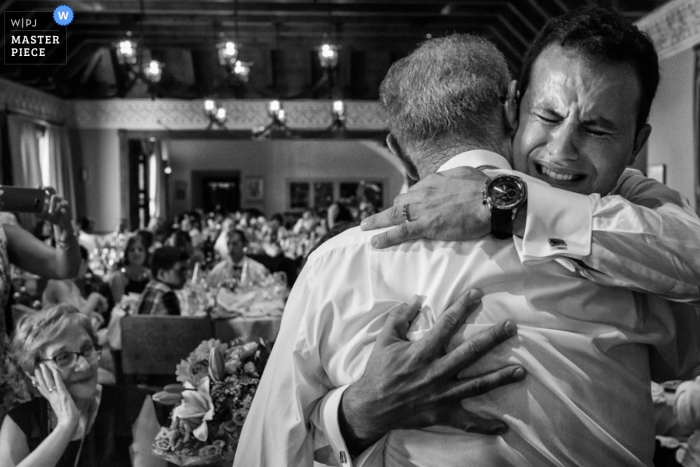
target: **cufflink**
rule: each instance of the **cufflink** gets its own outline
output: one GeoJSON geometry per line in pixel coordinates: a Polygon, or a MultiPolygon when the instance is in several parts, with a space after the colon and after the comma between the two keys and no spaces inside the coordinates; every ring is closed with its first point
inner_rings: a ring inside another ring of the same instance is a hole
{"type": "Polygon", "coordinates": [[[549,238],[549,244],[551,248],[560,250],[564,250],[568,249],[568,245],[567,244],[564,240],[556,238],[549,238]]]}
{"type": "Polygon", "coordinates": [[[345,451],[341,451],[339,452],[340,456],[340,460],[342,464],[346,464],[348,462],[347,457],[345,451]]]}

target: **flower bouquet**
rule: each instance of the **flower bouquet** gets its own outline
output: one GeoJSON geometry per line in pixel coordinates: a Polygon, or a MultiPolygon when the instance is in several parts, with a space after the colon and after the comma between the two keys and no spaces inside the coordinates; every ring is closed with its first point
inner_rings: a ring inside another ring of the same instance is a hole
{"type": "Polygon", "coordinates": [[[177,366],[176,373],[179,384],[166,386],[165,390],[154,395],[152,399],[162,404],[175,406],[170,415],[171,424],[161,428],[153,445],[153,452],[158,456],[180,466],[212,464],[233,459],[242,428],[265,365],[269,356],[271,345],[264,341],[244,343],[238,341],[228,344],[213,339],[203,342],[184,360],[177,366]]]}

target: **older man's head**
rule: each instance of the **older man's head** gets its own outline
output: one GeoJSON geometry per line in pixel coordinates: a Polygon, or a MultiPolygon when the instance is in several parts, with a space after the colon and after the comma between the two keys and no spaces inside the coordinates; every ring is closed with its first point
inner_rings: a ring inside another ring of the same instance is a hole
{"type": "MultiPolygon", "coordinates": [[[[512,81],[505,59],[493,44],[480,37],[456,34],[447,37],[428,40],[408,56],[394,63],[380,86],[380,100],[386,116],[391,134],[388,141],[391,149],[407,163],[415,165],[414,175],[424,176],[434,171],[446,160],[460,152],[471,149],[491,149],[508,157],[510,150],[510,129],[504,110],[504,102],[508,102],[508,91],[512,81]]],[[[515,83],[511,87],[514,96],[515,83]]]]}
{"type": "Polygon", "coordinates": [[[549,21],[537,36],[526,56],[520,83],[519,127],[513,142],[514,168],[560,188],[584,194],[598,193],[605,195],[612,189],[626,166],[631,164],[649,136],[651,128],[646,122],[659,82],[658,60],[652,41],[635,26],[614,12],[595,7],[578,10],[549,21]]]}

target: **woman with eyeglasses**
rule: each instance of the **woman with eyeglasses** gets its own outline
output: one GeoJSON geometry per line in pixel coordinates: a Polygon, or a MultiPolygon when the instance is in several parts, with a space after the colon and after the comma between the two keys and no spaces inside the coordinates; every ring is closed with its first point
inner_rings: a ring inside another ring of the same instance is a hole
{"type": "Polygon", "coordinates": [[[153,404],[149,396],[137,388],[102,386],[97,383],[98,365],[100,350],[89,318],[70,305],[59,305],[24,317],[19,322],[12,341],[12,351],[19,364],[42,396],[14,408],[5,418],[0,429],[0,466],[7,467],[41,466],[78,467],[165,466],[167,462],[152,455],[151,445],[159,429],[153,404]]]}

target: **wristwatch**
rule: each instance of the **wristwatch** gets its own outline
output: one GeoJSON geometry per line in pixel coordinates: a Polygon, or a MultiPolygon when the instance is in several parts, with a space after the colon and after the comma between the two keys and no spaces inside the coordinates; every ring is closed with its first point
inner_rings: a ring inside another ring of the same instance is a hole
{"type": "Polygon", "coordinates": [[[491,232],[496,239],[506,239],[512,237],[513,231],[513,224],[517,211],[527,201],[527,185],[520,177],[513,175],[499,175],[491,179],[486,179],[485,186],[482,190],[482,204],[488,204],[491,215],[491,232]]]}

